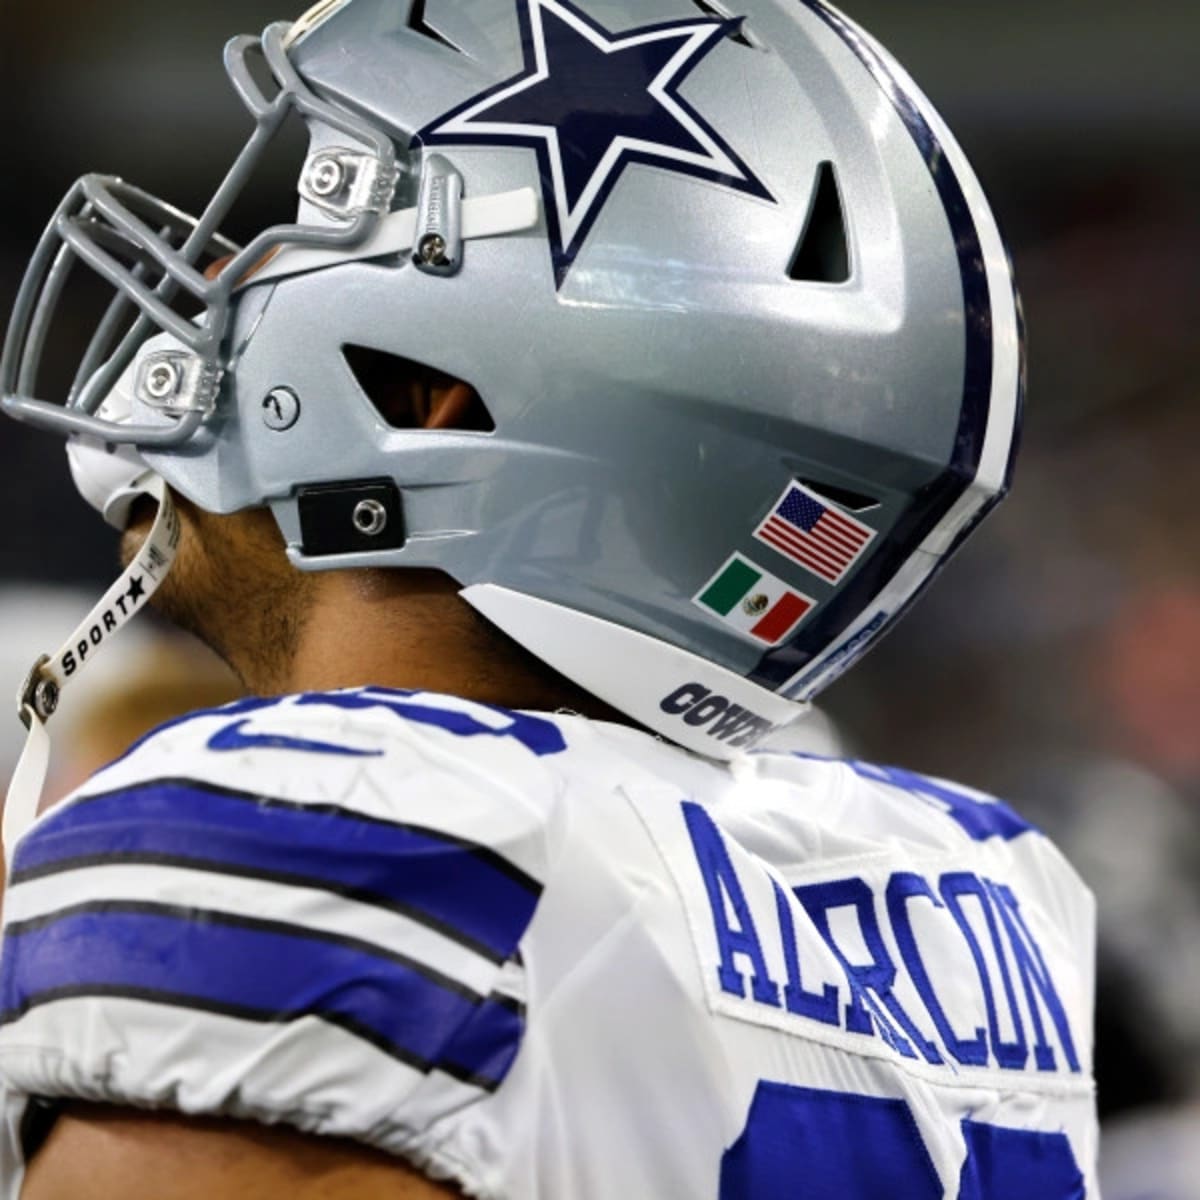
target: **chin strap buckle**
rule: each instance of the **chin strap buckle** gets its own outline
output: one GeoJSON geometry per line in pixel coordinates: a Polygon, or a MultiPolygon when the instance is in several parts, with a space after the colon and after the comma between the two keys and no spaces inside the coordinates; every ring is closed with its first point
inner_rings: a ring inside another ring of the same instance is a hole
{"type": "Polygon", "coordinates": [[[34,665],[17,695],[18,713],[29,734],[9,787],[3,814],[3,843],[9,871],[17,842],[35,821],[51,757],[48,723],[60,707],[62,692],[113,634],[141,610],[169,573],[178,549],[181,531],[179,518],[163,480],[157,476],[144,480],[143,490],[159,503],[153,528],[132,563],[54,655],[42,655],[34,665]]]}
{"type": "Polygon", "coordinates": [[[60,686],[46,669],[52,661],[50,655],[42,655],[33,666],[18,695],[19,716],[27,731],[31,730],[33,721],[38,718],[45,724],[57,709],[61,692],[60,686]]]}

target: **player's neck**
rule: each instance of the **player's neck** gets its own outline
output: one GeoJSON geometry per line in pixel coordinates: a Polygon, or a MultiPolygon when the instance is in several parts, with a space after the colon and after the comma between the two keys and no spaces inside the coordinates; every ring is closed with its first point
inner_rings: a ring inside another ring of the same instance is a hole
{"type": "Polygon", "coordinates": [[[368,686],[392,687],[449,694],[505,707],[552,711],[564,709],[616,720],[618,716],[502,639],[459,597],[452,581],[434,572],[345,572],[324,574],[304,624],[286,678],[265,689],[248,680],[254,690],[299,692],[368,686]]]}

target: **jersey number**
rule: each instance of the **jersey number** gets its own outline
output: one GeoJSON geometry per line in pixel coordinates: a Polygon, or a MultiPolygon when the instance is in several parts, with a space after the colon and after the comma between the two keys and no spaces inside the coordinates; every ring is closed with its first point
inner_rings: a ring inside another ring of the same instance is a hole
{"type": "MultiPolygon", "coordinates": [[[[942,1200],[943,1188],[909,1106],[902,1100],[853,1095],[772,1083],[759,1083],[745,1131],[723,1158],[719,1200],[848,1200],[859,1197],[887,1197],[891,1200],[942,1200]]],[[[1013,1129],[964,1120],[962,1129],[967,1151],[959,1182],[958,1200],[1084,1200],[1085,1184],[1065,1134],[1013,1129]]]]}

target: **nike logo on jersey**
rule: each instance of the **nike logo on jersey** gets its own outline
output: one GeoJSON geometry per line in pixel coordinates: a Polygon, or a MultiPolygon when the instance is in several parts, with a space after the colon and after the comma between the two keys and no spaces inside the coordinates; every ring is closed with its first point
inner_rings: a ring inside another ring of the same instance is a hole
{"type": "Polygon", "coordinates": [[[856,875],[788,888],[754,858],[727,840],[703,806],[688,802],[681,808],[707,900],[713,938],[701,956],[710,960],[709,985],[741,1004],[717,1004],[732,1015],[755,1020],[746,1003],[772,1025],[787,1013],[864,1041],[877,1040],[902,1058],[937,1066],[1080,1074],[1082,1069],[1063,995],[1070,999],[1078,989],[1062,990],[1055,972],[1071,962],[1045,954],[1012,887],[969,871],[919,872],[906,870],[871,879],[856,875]]]}

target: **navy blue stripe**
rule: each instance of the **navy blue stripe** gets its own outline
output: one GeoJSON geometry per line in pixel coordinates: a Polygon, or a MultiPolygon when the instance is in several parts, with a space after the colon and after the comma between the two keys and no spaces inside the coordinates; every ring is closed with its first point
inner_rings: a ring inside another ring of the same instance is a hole
{"type": "Polygon", "coordinates": [[[223,790],[195,781],[166,780],[74,802],[53,814],[19,846],[12,883],[84,865],[170,860],[171,864],[271,878],[368,896],[459,938],[499,963],[509,959],[533,917],[540,892],[539,884],[490,850],[424,828],[383,822],[331,806],[304,806],[223,790]]]}
{"type": "Polygon", "coordinates": [[[505,997],[492,995],[472,1016],[444,1049],[440,1065],[441,1069],[466,1082],[501,1080],[506,1077],[515,1059],[524,1030],[524,1016],[522,1007],[505,997]]]}
{"type": "Polygon", "coordinates": [[[23,871],[13,877],[13,885],[68,872],[98,867],[127,866],[149,866],[175,868],[216,875],[318,890],[350,901],[404,916],[434,931],[498,965],[507,961],[501,953],[437,919],[408,905],[362,887],[338,885],[293,871],[268,871],[260,866],[248,867],[231,865],[227,862],[215,863],[175,855],[140,852],[123,852],[116,854],[88,855],[60,860],[23,871]]]}
{"type": "Polygon", "coordinates": [[[922,155],[946,211],[960,267],[965,313],[965,365],[962,408],[951,460],[940,476],[920,490],[892,529],[831,602],[818,609],[793,640],[765,655],[749,678],[767,688],[778,689],[843,635],[961,498],[978,473],[989,418],[994,365],[991,294],[981,241],[968,201],[939,140],[912,96],[852,24],[821,0],[799,0],[841,37],[888,95],[922,155]]]}
{"type": "Polygon", "coordinates": [[[438,1064],[465,1026],[482,1013],[493,1055],[464,1063],[455,1057],[456,1074],[469,1065],[473,1076],[497,1085],[501,1077],[487,1073],[493,1063],[510,1063],[519,1046],[523,1022],[499,1021],[480,997],[463,986],[402,957],[354,940],[225,914],[142,904],[95,904],[8,929],[0,985],[0,1023],[9,1023],[39,1004],[68,995],[121,995],[162,999],[169,1003],[277,1023],[315,1016],[358,1034],[400,1059],[426,1071],[438,1064]]]}

